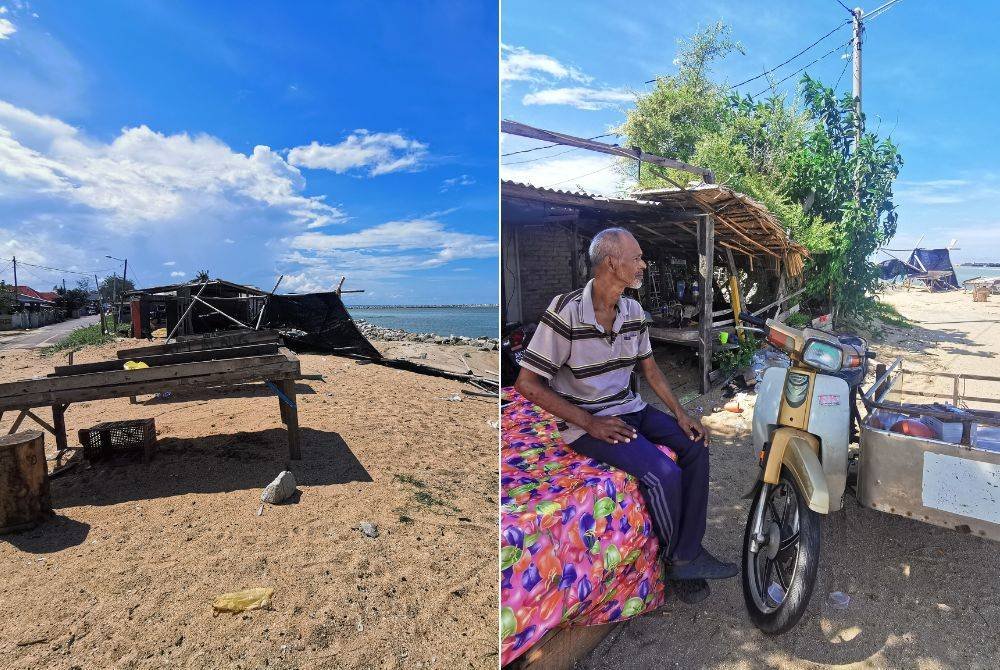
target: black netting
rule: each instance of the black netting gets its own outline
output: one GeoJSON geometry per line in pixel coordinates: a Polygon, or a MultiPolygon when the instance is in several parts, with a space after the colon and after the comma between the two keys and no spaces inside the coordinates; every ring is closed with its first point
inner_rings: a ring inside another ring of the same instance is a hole
{"type": "Polygon", "coordinates": [[[265,309],[262,327],[280,329],[284,337],[291,345],[326,352],[359,356],[374,359],[381,359],[382,355],[364,336],[355,325],[336,292],[295,295],[275,295],[270,298],[265,309]]]}

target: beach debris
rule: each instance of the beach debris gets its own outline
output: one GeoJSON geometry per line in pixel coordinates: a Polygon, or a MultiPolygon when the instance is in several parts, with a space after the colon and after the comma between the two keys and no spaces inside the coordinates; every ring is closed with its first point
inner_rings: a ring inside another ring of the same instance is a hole
{"type": "Polygon", "coordinates": [[[214,616],[224,612],[236,614],[251,610],[270,608],[274,588],[252,588],[242,591],[223,594],[214,599],[212,604],[214,616]]]}
{"type": "Polygon", "coordinates": [[[832,608],[839,610],[846,610],[850,603],[850,596],[842,591],[837,591],[829,593],[828,602],[832,608]]]}
{"type": "Polygon", "coordinates": [[[488,419],[487,423],[489,427],[495,430],[499,429],[499,421],[489,420],[488,419]]]}
{"type": "Polygon", "coordinates": [[[379,535],[378,526],[367,521],[363,521],[358,526],[359,530],[368,537],[373,538],[377,538],[379,535]]]}
{"type": "Polygon", "coordinates": [[[439,397],[436,399],[443,400],[453,402],[462,402],[462,396],[457,394],[449,397],[439,397]]]}
{"type": "Polygon", "coordinates": [[[146,369],[150,366],[144,362],[126,361],[123,366],[123,369],[129,371],[141,369],[146,369]]]}
{"type": "Polygon", "coordinates": [[[262,504],[258,511],[258,516],[262,513],[263,503],[274,504],[278,504],[286,500],[296,492],[296,481],[292,472],[288,471],[283,471],[269,484],[263,490],[260,497],[262,504]]]}
{"type": "Polygon", "coordinates": [[[743,409],[740,405],[738,401],[734,400],[729,402],[724,405],[724,409],[730,412],[739,414],[743,412],[743,409]]]}

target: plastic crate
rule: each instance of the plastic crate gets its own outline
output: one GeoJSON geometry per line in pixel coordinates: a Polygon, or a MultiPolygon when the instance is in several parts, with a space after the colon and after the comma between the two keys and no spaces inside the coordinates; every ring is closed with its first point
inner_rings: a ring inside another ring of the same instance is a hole
{"type": "Polygon", "coordinates": [[[153,418],[100,423],[88,429],[80,429],[79,439],[83,449],[83,455],[89,461],[103,460],[116,453],[143,450],[143,460],[147,462],[151,459],[156,440],[155,422],[153,418]]]}

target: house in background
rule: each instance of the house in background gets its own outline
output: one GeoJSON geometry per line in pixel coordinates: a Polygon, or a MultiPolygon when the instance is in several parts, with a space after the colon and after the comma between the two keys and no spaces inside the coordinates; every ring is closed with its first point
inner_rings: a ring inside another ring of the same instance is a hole
{"type": "Polygon", "coordinates": [[[59,296],[52,292],[39,292],[28,286],[21,285],[13,287],[16,297],[15,306],[0,311],[0,330],[36,328],[62,320],[62,315],[55,305],[55,299],[59,296]]]}

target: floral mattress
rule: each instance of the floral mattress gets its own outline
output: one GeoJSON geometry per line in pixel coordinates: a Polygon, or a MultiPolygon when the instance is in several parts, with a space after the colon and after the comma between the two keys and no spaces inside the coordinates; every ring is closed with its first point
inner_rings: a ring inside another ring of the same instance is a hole
{"type": "MultiPolygon", "coordinates": [[[[561,440],[554,417],[509,388],[503,390],[501,462],[501,611],[502,665],[512,662],[555,627],[603,624],[631,617],[663,604],[664,584],[656,537],[635,479],[621,471],[573,452],[561,440]]],[[[659,447],[666,455],[676,458],[667,447],[659,447]]]]}

